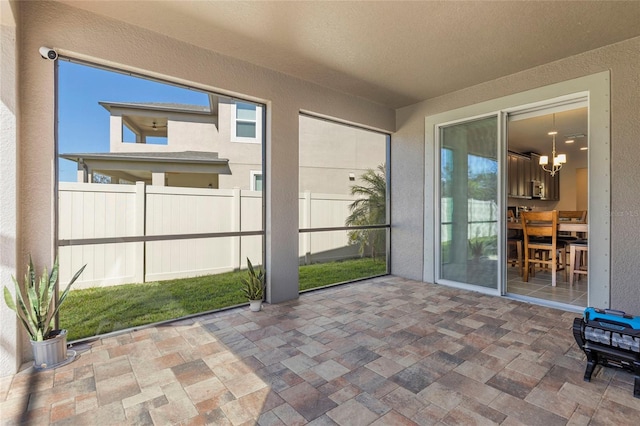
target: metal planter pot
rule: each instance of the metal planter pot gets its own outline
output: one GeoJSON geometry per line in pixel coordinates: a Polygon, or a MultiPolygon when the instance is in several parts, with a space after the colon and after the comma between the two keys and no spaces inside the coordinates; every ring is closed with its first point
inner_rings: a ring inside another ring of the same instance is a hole
{"type": "Polygon", "coordinates": [[[251,300],[249,301],[250,305],[250,311],[255,312],[257,312],[261,310],[262,306],[262,300],[251,300]]]}
{"type": "Polygon", "coordinates": [[[67,330],[55,330],[51,332],[56,336],[43,341],[31,341],[32,348],[34,359],[34,368],[41,370],[54,368],[65,364],[72,361],[75,357],[75,351],[68,351],[66,338],[67,334],[67,330]]]}

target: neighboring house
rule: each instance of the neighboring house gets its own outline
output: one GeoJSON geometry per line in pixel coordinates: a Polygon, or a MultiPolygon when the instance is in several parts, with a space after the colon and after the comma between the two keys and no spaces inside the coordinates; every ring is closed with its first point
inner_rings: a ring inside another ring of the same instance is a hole
{"type": "MultiPolygon", "coordinates": [[[[262,173],[263,106],[209,94],[209,106],[163,103],[121,102],[99,102],[110,114],[109,153],[61,153],[60,157],[77,163],[77,182],[88,182],[131,184],[142,180],[146,185],[226,189],[236,188],[255,191],[262,191],[262,173]]],[[[301,144],[300,153],[300,191],[348,194],[356,179],[369,168],[374,168],[385,161],[385,135],[347,126],[342,126],[302,115],[300,119],[301,144]],[[312,148],[331,146],[331,150],[312,148]]]]}
{"type": "Polygon", "coordinates": [[[132,183],[142,181],[149,185],[206,188],[227,188],[238,187],[242,189],[261,190],[261,176],[262,106],[234,101],[209,94],[209,106],[161,103],[123,102],[99,102],[110,114],[109,153],[62,153],[60,157],[78,163],[78,182],[132,183]],[[235,162],[220,156],[220,150],[227,156],[234,158],[235,162]],[[235,144],[244,144],[241,154],[235,144]]]}

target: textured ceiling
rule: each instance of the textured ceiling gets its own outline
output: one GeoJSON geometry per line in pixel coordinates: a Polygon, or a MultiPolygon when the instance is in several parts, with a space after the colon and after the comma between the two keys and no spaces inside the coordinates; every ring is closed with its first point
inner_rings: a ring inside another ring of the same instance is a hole
{"type": "Polygon", "coordinates": [[[640,1],[453,1],[375,2],[353,1],[340,2],[308,1],[285,2],[281,1],[251,2],[229,1],[68,1],[60,2],[148,29],[191,44],[395,108],[404,106],[640,35],[640,1]]]}

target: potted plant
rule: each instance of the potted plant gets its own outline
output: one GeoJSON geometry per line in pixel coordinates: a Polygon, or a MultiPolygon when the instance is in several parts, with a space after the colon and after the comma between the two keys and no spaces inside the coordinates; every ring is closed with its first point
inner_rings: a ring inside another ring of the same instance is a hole
{"type": "MultiPolygon", "coordinates": [[[[78,278],[85,268],[86,264],[75,274],[56,302],[55,297],[55,289],[58,278],[59,263],[57,257],[49,275],[46,268],[38,278],[30,255],[26,274],[22,285],[12,276],[15,288],[15,301],[6,285],[4,288],[4,299],[7,306],[15,312],[30,337],[34,356],[34,365],[36,369],[48,369],[64,364],[69,357],[66,342],[66,330],[53,330],[54,320],[62,303],[66,298],[71,286],[78,278]]],[[[73,352],[71,359],[75,356],[73,352]]]]}
{"type": "Polygon", "coordinates": [[[476,239],[468,241],[469,247],[469,249],[472,255],[473,261],[477,261],[483,256],[485,248],[484,242],[481,238],[476,238],[476,239]]]}
{"type": "Polygon", "coordinates": [[[248,257],[247,260],[247,268],[248,266],[247,276],[242,279],[243,285],[243,291],[250,303],[250,310],[255,312],[260,311],[264,295],[265,285],[265,271],[261,268],[255,269],[248,257]]]}

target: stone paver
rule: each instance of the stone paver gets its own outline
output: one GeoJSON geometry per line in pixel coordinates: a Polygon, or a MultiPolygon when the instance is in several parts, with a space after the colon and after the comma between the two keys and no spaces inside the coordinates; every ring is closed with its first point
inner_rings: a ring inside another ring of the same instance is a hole
{"type": "Polygon", "coordinates": [[[554,425],[577,424],[636,424],[640,414],[640,400],[632,396],[633,376],[625,371],[598,367],[590,383],[583,382],[586,359],[573,340],[571,323],[578,314],[390,276],[303,294],[297,301],[265,306],[258,314],[242,307],[121,334],[75,346],[80,358],[53,371],[35,372],[28,364],[15,376],[0,378],[0,425],[8,424],[167,424],[354,425],[533,424],[554,425]]]}

